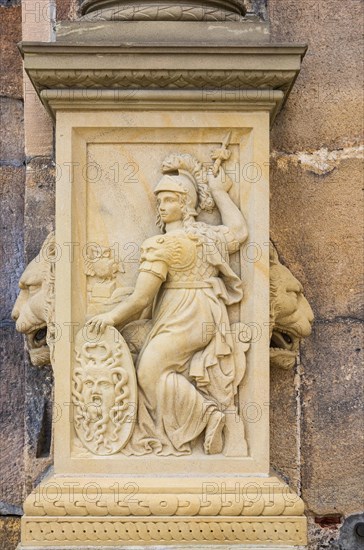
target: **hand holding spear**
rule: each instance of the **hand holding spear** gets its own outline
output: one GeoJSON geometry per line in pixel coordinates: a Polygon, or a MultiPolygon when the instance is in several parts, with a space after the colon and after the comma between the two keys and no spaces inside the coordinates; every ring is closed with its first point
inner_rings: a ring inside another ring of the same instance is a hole
{"type": "MultiPolygon", "coordinates": [[[[215,178],[219,177],[222,182],[224,186],[225,191],[228,192],[232,186],[234,184],[229,177],[227,177],[222,167],[222,163],[229,159],[231,155],[231,151],[227,150],[230,143],[231,135],[232,131],[229,131],[222,143],[221,148],[212,151],[211,158],[215,161],[213,166],[211,170],[212,174],[215,178]]],[[[210,188],[212,185],[213,180],[209,180],[210,188]]]]}

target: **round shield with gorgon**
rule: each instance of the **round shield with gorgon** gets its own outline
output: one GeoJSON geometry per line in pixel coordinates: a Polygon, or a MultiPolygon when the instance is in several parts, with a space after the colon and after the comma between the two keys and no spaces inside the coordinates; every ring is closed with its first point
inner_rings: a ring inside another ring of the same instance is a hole
{"type": "Polygon", "coordinates": [[[109,455],[119,452],[127,443],[131,436],[135,422],[137,399],[137,383],[134,365],[129,349],[124,339],[114,327],[107,327],[102,334],[96,334],[85,327],[76,335],[75,346],[75,362],[72,380],[72,390],[73,412],[75,431],[83,446],[96,455],[109,455]]]}

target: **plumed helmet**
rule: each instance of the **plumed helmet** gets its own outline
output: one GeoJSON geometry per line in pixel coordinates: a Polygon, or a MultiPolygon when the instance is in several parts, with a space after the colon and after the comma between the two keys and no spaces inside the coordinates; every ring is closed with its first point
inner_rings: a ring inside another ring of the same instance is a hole
{"type": "Polygon", "coordinates": [[[161,179],[154,190],[155,195],[163,191],[174,192],[185,195],[187,198],[186,202],[188,213],[193,216],[197,216],[198,199],[197,184],[193,177],[189,172],[182,170],[178,170],[178,174],[165,174],[161,179]]]}

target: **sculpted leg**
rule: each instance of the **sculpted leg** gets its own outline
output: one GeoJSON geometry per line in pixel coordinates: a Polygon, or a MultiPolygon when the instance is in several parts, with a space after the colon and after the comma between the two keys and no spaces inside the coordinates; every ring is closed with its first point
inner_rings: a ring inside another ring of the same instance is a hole
{"type": "MultiPolygon", "coordinates": [[[[222,451],[222,431],[224,423],[224,415],[218,410],[218,406],[214,401],[203,396],[189,380],[183,374],[188,365],[188,354],[184,352],[178,353],[169,335],[155,337],[146,347],[139,362],[137,373],[139,386],[144,404],[155,425],[157,437],[166,435],[176,449],[181,450],[189,443],[198,437],[205,428],[207,429],[205,449],[205,453],[216,453],[222,451]]],[[[145,414],[145,409],[140,409],[140,414],[145,414]]]]}

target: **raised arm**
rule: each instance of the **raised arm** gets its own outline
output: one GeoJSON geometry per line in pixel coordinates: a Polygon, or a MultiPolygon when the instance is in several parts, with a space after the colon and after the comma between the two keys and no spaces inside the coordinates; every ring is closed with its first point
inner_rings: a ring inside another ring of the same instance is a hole
{"type": "Polygon", "coordinates": [[[221,167],[216,177],[213,174],[211,170],[208,174],[208,178],[209,186],[215,202],[220,212],[223,224],[229,228],[234,234],[237,240],[241,244],[245,241],[248,235],[247,225],[244,217],[242,213],[232,200],[228,194],[228,190],[227,179],[221,167]]]}
{"type": "Polygon", "coordinates": [[[98,333],[104,331],[107,326],[119,326],[125,323],[129,319],[142,311],[152,303],[159,290],[162,283],[162,279],[153,273],[143,271],[139,273],[134,291],[131,295],[109,312],[97,315],[90,319],[86,324],[92,330],[98,333]]]}

